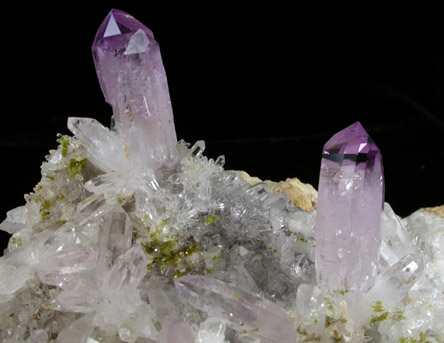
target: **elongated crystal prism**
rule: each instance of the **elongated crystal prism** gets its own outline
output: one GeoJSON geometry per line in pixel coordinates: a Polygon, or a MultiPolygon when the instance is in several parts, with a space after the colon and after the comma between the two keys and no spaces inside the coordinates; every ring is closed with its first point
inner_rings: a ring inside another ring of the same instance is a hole
{"type": "Polygon", "coordinates": [[[229,322],[234,329],[241,332],[245,330],[249,330],[264,338],[273,342],[291,343],[295,341],[298,335],[296,330],[284,311],[276,304],[258,295],[247,292],[241,289],[216,279],[210,277],[194,275],[188,275],[175,280],[175,286],[178,293],[181,298],[200,310],[205,312],[210,316],[229,322]]]}
{"type": "Polygon", "coordinates": [[[316,269],[318,284],[325,287],[333,294],[346,294],[350,298],[358,297],[367,291],[373,284],[377,274],[379,243],[380,245],[380,220],[383,202],[383,171],[380,151],[358,121],[333,136],[324,146],[321,165],[316,226],[316,249],[315,253],[316,269]]]}
{"type": "Polygon", "coordinates": [[[409,254],[419,254],[419,249],[414,244],[407,232],[401,220],[397,216],[389,204],[385,202],[384,207],[381,217],[381,231],[380,264],[385,270],[388,266],[392,266],[399,261],[405,256],[409,254]]]}
{"type": "Polygon", "coordinates": [[[106,101],[112,106],[116,128],[126,148],[128,157],[139,160],[145,165],[154,168],[175,158],[177,141],[173,119],[173,115],[166,76],[160,52],[159,46],[150,30],[130,15],[124,12],[113,9],[104,20],[96,34],[92,48],[97,75],[106,101]]]}
{"type": "Polygon", "coordinates": [[[41,281],[46,284],[53,285],[59,285],[63,283],[68,276],[90,269],[95,265],[95,252],[88,248],[81,248],[76,250],[67,252],[58,252],[47,257],[42,260],[37,267],[37,273],[41,281]]]}

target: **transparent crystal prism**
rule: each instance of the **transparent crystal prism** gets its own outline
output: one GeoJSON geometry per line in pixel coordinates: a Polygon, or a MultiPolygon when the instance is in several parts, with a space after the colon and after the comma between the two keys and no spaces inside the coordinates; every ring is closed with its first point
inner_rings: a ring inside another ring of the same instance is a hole
{"type": "Polygon", "coordinates": [[[369,322],[373,316],[379,316],[388,311],[406,297],[409,291],[414,285],[417,279],[421,276],[424,271],[424,263],[421,255],[407,255],[383,273],[379,274],[373,287],[359,302],[351,306],[351,310],[354,320],[359,326],[369,322]],[[376,307],[380,307],[380,310],[372,311],[376,307]]]}
{"type": "Polygon", "coordinates": [[[322,156],[316,222],[316,246],[315,253],[316,269],[318,284],[328,289],[330,293],[336,295],[343,294],[347,297],[357,299],[370,289],[374,282],[377,274],[380,238],[380,219],[383,202],[384,189],[382,164],[380,151],[358,121],[333,136],[324,146],[322,156]]]}
{"type": "Polygon", "coordinates": [[[239,331],[248,330],[252,330],[258,336],[277,342],[293,343],[295,339],[298,335],[293,325],[283,310],[276,304],[268,300],[257,295],[252,294],[218,280],[203,276],[194,276],[189,275],[176,279],[175,283],[178,294],[185,300],[197,308],[207,313],[211,316],[230,322],[234,329],[239,331]]]}
{"type": "Polygon", "coordinates": [[[149,167],[155,169],[159,167],[164,163],[169,163],[177,158],[177,141],[171,104],[167,81],[158,43],[154,39],[153,33],[147,27],[125,12],[113,9],[104,20],[97,32],[92,47],[93,55],[97,73],[105,99],[113,108],[115,126],[125,148],[127,158],[133,160],[133,164],[149,167]]]}

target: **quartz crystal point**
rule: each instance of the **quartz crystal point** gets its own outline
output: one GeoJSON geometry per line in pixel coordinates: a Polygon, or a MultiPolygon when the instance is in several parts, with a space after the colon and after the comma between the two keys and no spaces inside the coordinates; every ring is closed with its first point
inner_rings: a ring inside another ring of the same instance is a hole
{"type": "Polygon", "coordinates": [[[216,343],[225,343],[225,334],[226,326],[225,322],[214,318],[210,317],[200,324],[199,331],[196,338],[196,343],[205,343],[209,342],[216,343]]]}
{"type": "Polygon", "coordinates": [[[68,129],[79,139],[87,153],[88,160],[98,168],[104,172],[121,171],[127,172],[128,161],[119,136],[114,132],[105,127],[96,120],[89,118],[84,118],[70,117],[68,120],[68,129]],[[112,159],[108,157],[112,155],[112,159]]]}
{"type": "Polygon", "coordinates": [[[326,288],[331,294],[345,294],[350,299],[355,299],[369,290],[374,283],[377,273],[380,238],[380,220],[383,203],[383,171],[380,151],[358,121],[350,126],[334,135],[325,145],[323,150],[320,175],[316,227],[316,247],[315,256],[317,280],[319,285],[326,288]]]}
{"type": "Polygon", "coordinates": [[[381,217],[381,241],[380,256],[381,258],[380,263],[383,267],[392,266],[408,254],[417,254],[419,250],[410,238],[401,220],[397,216],[389,204],[385,202],[384,207],[381,217]]]}
{"type": "Polygon", "coordinates": [[[292,323],[289,319],[284,311],[276,304],[258,295],[250,293],[221,281],[209,277],[193,275],[189,275],[176,279],[175,284],[178,294],[189,303],[200,310],[205,312],[210,316],[230,322],[234,329],[241,332],[245,330],[249,331],[272,342],[291,343],[295,342],[298,335],[292,323]]]}
{"type": "Polygon", "coordinates": [[[298,287],[296,301],[296,312],[299,323],[305,326],[308,334],[313,334],[316,336],[322,335],[325,327],[325,315],[322,311],[322,309],[325,305],[325,300],[322,292],[316,285],[302,284],[298,287]]]}
{"type": "Polygon", "coordinates": [[[415,284],[416,280],[424,273],[424,263],[421,255],[416,254],[414,255],[406,255],[394,265],[382,273],[377,276],[375,284],[369,292],[362,297],[357,305],[352,310],[352,315],[357,326],[362,325],[378,316],[383,315],[381,312],[389,311],[395,305],[404,299],[408,294],[410,290],[415,284]]]}
{"type": "Polygon", "coordinates": [[[112,106],[116,129],[123,141],[128,159],[136,159],[150,168],[157,168],[162,164],[175,158],[177,154],[176,146],[177,142],[166,75],[161,57],[159,46],[150,30],[130,15],[124,12],[113,9],[104,20],[97,32],[92,47],[94,61],[99,81],[106,101],[112,106]]]}
{"type": "Polygon", "coordinates": [[[68,276],[91,269],[95,263],[95,254],[90,248],[82,248],[74,251],[66,252],[60,252],[52,254],[41,261],[37,267],[37,274],[42,282],[49,285],[56,285],[60,286],[66,280],[68,276]]]}

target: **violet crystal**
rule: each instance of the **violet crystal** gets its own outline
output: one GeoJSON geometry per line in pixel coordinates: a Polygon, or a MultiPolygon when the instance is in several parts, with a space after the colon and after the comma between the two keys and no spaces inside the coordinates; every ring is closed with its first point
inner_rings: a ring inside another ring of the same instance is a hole
{"type": "Polygon", "coordinates": [[[384,194],[383,189],[383,171],[380,151],[358,121],[333,136],[325,145],[323,150],[320,176],[316,228],[316,254],[315,259],[318,284],[327,288],[331,293],[344,294],[351,299],[355,299],[370,289],[374,282],[377,274],[378,259],[380,239],[380,220],[384,194]]]}
{"type": "Polygon", "coordinates": [[[177,141],[173,119],[173,115],[166,76],[158,44],[155,40],[152,31],[127,13],[113,9],[104,20],[96,34],[92,48],[94,60],[99,81],[106,101],[112,106],[116,128],[125,146],[127,159],[134,155],[145,157],[139,162],[146,166],[156,168],[166,162],[173,160],[177,154],[176,145],[177,141]]]}

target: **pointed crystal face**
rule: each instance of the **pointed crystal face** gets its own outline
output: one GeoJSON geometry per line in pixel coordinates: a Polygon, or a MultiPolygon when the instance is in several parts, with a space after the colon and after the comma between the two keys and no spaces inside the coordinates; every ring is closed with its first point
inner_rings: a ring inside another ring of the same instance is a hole
{"type": "MultiPolygon", "coordinates": [[[[147,51],[149,45],[149,41],[156,45],[153,34],[150,30],[130,15],[124,12],[113,9],[103,21],[96,34],[92,48],[94,60],[99,79],[106,101],[113,106],[116,99],[116,94],[119,90],[119,81],[117,77],[122,70],[116,69],[112,62],[117,58],[123,59],[124,57],[133,54],[143,53],[147,51]],[[145,41],[145,46],[137,50],[135,46],[135,40],[141,40],[145,41]],[[113,70],[105,69],[109,66],[113,70]],[[132,39],[134,35],[137,39],[132,39]]],[[[133,56],[134,59],[140,56],[133,56]]]]}
{"type": "Polygon", "coordinates": [[[147,166],[156,168],[167,161],[174,159],[177,153],[176,148],[177,141],[170,98],[166,76],[161,58],[159,46],[150,30],[130,15],[124,12],[113,9],[104,20],[96,34],[92,48],[95,66],[100,84],[106,101],[112,106],[117,130],[124,144],[129,157],[147,166]]]}
{"type": "Polygon", "coordinates": [[[326,287],[332,293],[343,294],[350,293],[347,297],[354,297],[364,293],[371,287],[377,274],[378,256],[380,240],[380,219],[383,202],[383,172],[380,151],[358,121],[333,136],[324,146],[321,165],[316,225],[316,267],[318,283],[326,287]]]}

